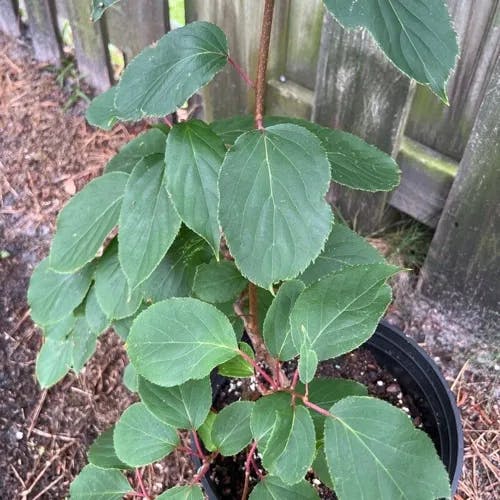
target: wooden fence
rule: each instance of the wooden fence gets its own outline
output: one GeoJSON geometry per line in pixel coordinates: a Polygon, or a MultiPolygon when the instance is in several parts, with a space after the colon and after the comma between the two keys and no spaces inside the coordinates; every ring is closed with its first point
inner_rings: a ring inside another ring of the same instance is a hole
{"type": "MultiPolygon", "coordinates": [[[[401,185],[391,194],[354,193],[339,187],[333,192],[342,213],[362,232],[368,233],[380,227],[390,218],[393,207],[436,229],[420,285],[422,292],[458,312],[475,309],[488,329],[498,318],[500,307],[500,199],[499,102],[500,0],[447,0],[461,44],[461,54],[456,70],[449,83],[450,107],[446,107],[424,87],[416,87],[387,61],[369,35],[363,31],[346,31],[324,10],[321,0],[277,0],[268,77],[267,112],[311,119],[319,123],[353,132],[397,158],[403,173],[401,185]]],[[[108,42],[122,50],[126,61],[170,29],[168,2],[164,0],[123,0],[110,9],[97,24],[90,23],[90,0],[24,0],[29,33],[37,60],[59,64],[61,57],[60,21],[67,18],[71,26],[79,70],[97,90],[104,90],[112,83],[108,42]]],[[[233,57],[251,74],[255,73],[258,39],[263,3],[256,0],[185,0],[186,21],[206,20],[216,23],[227,33],[233,57]]],[[[253,95],[229,66],[202,93],[205,119],[209,120],[252,111],[253,95]]],[[[14,36],[21,34],[16,0],[0,0],[0,29],[14,36]]]]}

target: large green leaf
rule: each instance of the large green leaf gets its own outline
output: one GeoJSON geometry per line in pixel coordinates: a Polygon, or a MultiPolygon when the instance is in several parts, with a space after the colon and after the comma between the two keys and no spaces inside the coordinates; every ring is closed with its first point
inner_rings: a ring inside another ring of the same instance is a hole
{"type": "Polygon", "coordinates": [[[130,362],[125,368],[123,374],[123,383],[130,392],[137,393],[139,389],[139,377],[133,365],[130,362]]]}
{"type": "Polygon", "coordinates": [[[211,80],[227,63],[227,41],[223,32],[215,25],[205,22],[195,22],[181,28],[171,31],[161,38],[155,46],[146,48],[127,65],[118,86],[115,103],[120,119],[137,120],[145,116],[156,116],[161,117],[172,113],[199,89],[211,80]]]}
{"type": "Polygon", "coordinates": [[[70,489],[70,500],[122,500],[125,495],[133,492],[133,489],[128,482],[126,478],[120,471],[111,469],[103,469],[90,464],[85,466],[71,484],[70,489]]]}
{"type": "MultiPolygon", "coordinates": [[[[254,369],[252,364],[240,355],[236,355],[235,357],[218,366],[218,373],[223,376],[231,378],[241,378],[250,377],[255,374],[254,369]]],[[[250,345],[245,342],[239,342],[239,349],[243,352],[250,358],[255,359],[254,351],[252,349],[250,345]]]]}
{"type": "Polygon", "coordinates": [[[88,454],[88,459],[91,464],[104,469],[122,469],[122,470],[130,468],[130,467],[121,461],[117,456],[114,447],[113,438],[114,426],[112,426],[97,437],[89,449],[88,454]]]}
{"type": "Polygon", "coordinates": [[[451,497],[448,476],[431,440],[424,432],[414,427],[412,422],[404,412],[384,401],[367,397],[348,397],[333,405],[330,410],[335,418],[327,418],[325,424],[325,453],[335,487],[336,493],[341,500],[349,500],[355,498],[371,498],[421,500],[431,500],[451,497]],[[350,450],[340,454],[339,450],[350,450]]]}
{"type": "Polygon", "coordinates": [[[133,139],[123,146],[119,151],[108,163],[105,168],[106,173],[117,171],[125,172],[130,174],[138,162],[151,155],[164,154],[166,145],[166,134],[157,128],[151,128],[133,139]]]}
{"type": "Polygon", "coordinates": [[[397,271],[396,267],[383,264],[351,266],[332,273],[304,290],[295,303],[290,316],[292,339],[298,349],[305,343],[316,352],[320,361],[341,355],[359,346],[372,335],[380,319],[391,300],[391,289],[383,282],[397,271]]]}
{"type": "Polygon", "coordinates": [[[220,195],[219,218],[230,250],[239,269],[253,282],[265,288],[278,281],[293,278],[306,268],[308,264],[318,256],[331,229],[332,216],[330,208],[324,199],[329,183],[330,174],[326,155],[317,138],[305,129],[295,125],[285,124],[270,127],[263,131],[255,130],[241,136],[227,154],[221,169],[219,184],[220,195]]]}
{"type": "Polygon", "coordinates": [[[341,269],[346,266],[381,263],[386,262],[377,250],[362,237],[358,235],[343,224],[334,224],[331,232],[324,249],[319,256],[299,277],[307,286],[330,273],[341,269]]]}
{"type": "Polygon", "coordinates": [[[263,478],[254,488],[251,493],[249,499],[254,500],[318,500],[319,497],[316,491],[310,483],[305,480],[302,480],[293,485],[287,484],[277,477],[268,475],[263,478]]]}
{"type": "Polygon", "coordinates": [[[159,419],[172,426],[179,429],[198,429],[204,422],[210,410],[212,402],[212,391],[209,377],[198,380],[190,380],[181,385],[172,387],[161,387],[150,382],[141,377],[139,380],[139,394],[143,402],[151,413],[159,419]]]}
{"type": "Polygon", "coordinates": [[[292,280],[282,284],[277,293],[268,311],[263,324],[263,335],[266,346],[272,355],[282,360],[290,360],[298,354],[298,351],[294,345],[291,337],[289,319],[290,313],[298,297],[305,287],[304,283],[298,280],[292,280]]]}
{"type": "Polygon", "coordinates": [[[85,315],[86,321],[93,333],[97,335],[101,334],[106,329],[110,326],[110,321],[102,309],[97,299],[97,294],[93,285],[90,289],[85,301],[85,315]]]}
{"type": "Polygon", "coordinates": [[[213,306],[193,298],[177,298],[166,300],[153,305],[139,315],[133,324],[127,342],[129,356],[139,374],[156,384],[168,387],[178,385],[190,379],[199,379],[208,376],[213,368],[234,356],[238,348],[233,329],[226,316],[213,306]]]}
{"type": "Polygon", "coordinates": [[[216,451],[217,447],[213,442],[211,437],[213,425],[216,419],[217,415],[212,409],[208,414],[206,419],[204,423],[199,427],[197,431],[200,438],[204,446],[207,450],[211,452],[216,451]]]}
{"type": "Polygon", "coordinates": [[[72,344],[65,338],[57,338],[47,337],[37,356],[35,371],[37,379],[42,389],[48,388],[52,386],[64,377],[69,371],[71,367],[72,356],[72,344]]]}
{"type": "Polygon", "coordinates": [[[325,5],[343,26],[347,28],[363,27],[369,30],[379,45],[395,66],[407,75],[420,83],[428,85],[434,93],[447,103],[446,84],[451,71],[455,65],[458,53],[457,41],[445,3],[441,0],[432,0],[409,2],[402,0],[388,0],[384,1],[374,0],[324,0],[325,5]]]}
{"type": "Polygon", "coordinates": [[[72,347],[72,353],[71,357],[72,361],[72,367],[75,372],[79,373],[95,351],[97,342],[98,333],[92,330],[83,311],[78,311],[75,315],[76,319],[72,331],[68,337],[68,339],[71,343],[72,347]]]}
{"type": "Polygon", "coordinates": [[[219,199],[217,185],[217,181],[226,150],[222,140],[212,131],[208,125],[198,120],[191,120],[174,126],[168,136],[165,158],[166,170],[166,185],[174,204],[184,223],[201,236],[210,244],[217,257],[219,253],[220,231],[217,216],[217,211],[219,199]]]}
{"type": "Polygon", "coordinates": [[[149,412],[144,404],[136,403],[129,407],[122,415],[116,424],[113,436],[114,448],[119,459],[130,466],[139,467],[159,460],[172,452],[179,443],[179,438],[175,429],[171,426],[159,420],[149,412]]]}
{"type": "Polygon", "coordinates": [[[72,312],[60,320],[56,323],[51,324],[44,326],[42,332],[44,336],[53,339],[64,339],[72,331],[76,318],[75,314],[72,312]]]}
{"type": "Polygon", "coordinates": [[[119,119],[117,116],[117,112],[114,103],[117,88],[114,86],[109,89],[92,100],[86,112],[86,118],[89,124],[105,130],[109,130],[116,124],[119,119]]]}
{"type": "Polygon", "coordinates": [[[149,278],[143,285],[144,294],[146,299],[156,302],[173,297],[191,296],[192,292],[195,273],[198,265],[209,261],[212,256],[210,248],[203,239],[183,226],[166,255],[159,265],[149,278]]]}
{"type": "Polygon", "coordinates": [[[291,421],[286,414],[283,419],[279,413],[263,454],[263,464],[270,473],[277,476],[287,484],[295,484],[302,480],[313,461],[316,448],[316,436],[313,422],[308,410],[303,406],[296,405],[291,411],[291,421]]]}
{"type": "Polygon", "coordinates": [[[100,19],[106,9],[107,9],[119,1],[120,0],[92,0],[92,21],[96,21],[100,19]]]}
{"type": "Polygon", "coordinates": [[[178,486],[170,489],[166,491],[157,497],[156,496],[156,500],[168,500],[166,499],[175,500],[202,500],[205,498],[202,491],[201,487],[198,485],[187,485],[185,486],[178,486]]]}
{"type": "MultiPolygon", "coordinates": [[[[316,452],[316,456],[312,465],[312,469],[317,478],[326,486],[330,489],[334,490],[333,482],[330,476],[330,472],[326,460],[324,446],[323,444],[318,447],[316,452]]],[[[323,429],[322,432],[323,435],[323,429]]]]}
{"type": "Polygon", "coordinates": [[[31,277],[28,292],[28,300],[31,310],[30,314],[34,322],[42,326],[54,324],[66,317],[82,302],[90,286],[92,278],[93,270],[93,266],[86,266],[81,270],[73,274],[63,274],[55,272],[49,268],[49,259],[45,258],[36,267],[31,277]]]}
{"type": "Polygon", "coordinates": [[[127,278],[129,287],[133,290],[150,276],[165,255],[175,238],[180,228],[181,221],[164,187],[164,164],[162,155],[150,155],[137,163],[132,172],[127,183],[120,213],[118,238],[119,242],[119,258],[121,267],[127,278]]]}
{"type": "Polygon", "coordinates": [[[252,433],[250,427],[250,417],[255,403],[248,401],[237,401],[224,408],[217,416],[213,424],[211,437],[213,442],[222,455],[227,456],[235,455],[249,444],[252,439],[252,433]]]}
{"type": "Polygon", "coordinates": [[[114,172],[102,176],[90,182],[65,205],[57,219],[57,229],[53,239],[49,257],[51,269],[61,272],[73,272],[79,269],[94,258],[97,251],[110,231],[117,223],[126,184],[129,176],[121,172],[114,172]]]}
{"type": "Polygon", "coordinates": [[[193,290],[196,296],[205,301],[212,303],[224,303],[236,299],[239,293],[247,286],[248,282],[240,273],[232,261],[213,261],[212,262],[198,266],[195,277],[193,286],[193,290]]]}
{"type": "Polygon", "coordinates": [[[316,352],[308,347],[306,343],[302,345],[300,351],[300,355],[298,363],[298,368],[301,381],[306,384],[312,381],[315,375],[318,365],[318,358],[316,352]]]}

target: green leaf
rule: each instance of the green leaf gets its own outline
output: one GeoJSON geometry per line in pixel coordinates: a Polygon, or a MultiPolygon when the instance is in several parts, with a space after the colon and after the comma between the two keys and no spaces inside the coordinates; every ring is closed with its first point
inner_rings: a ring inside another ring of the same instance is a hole
{"type": "Polygon", "coordinates": [[[83,312],[79,312],[75,314],[76,318],[72,331],[68,339],[71,343],[72,347],[72,353],[71,357],[72,361],[72,367],[75,372],[79,373],[95,351],[96,347],[98,334],[93,331],[89,325],[83,312]]]}
{"type": "Polygon", "coordinates": [[[279,289],[268,311],[263,324],[263,335],[265,343],[272,355],[284,361],[290,360],[298,354],[298,352],[293,343],[290,332],[289,316],[294,304],[298,297],[305,287],[304,283],[298,280],[292,280],[282,284],[279,289]]]}
{"type": "Polygon", "coordinates": [[[122,415],[115,427],[113,440],[116,453],[119,459],[129,465],[135,467],[146,465],[161,459],[172,452],[180,442],[176,430],[153,416],[142,403],[136,403],[129,407],[122,415]]]}
{"type": "Polygon", "coordinates": [[[184,223],[201,236],[209,243],[217,257],[219,253],[220,235],[217,213],[219,199],[217,186],[217,182],[221,166],[226,152],[226,148],[220,138],[204,122],[197,120],[191,120],[174,126],[168,137],[165,157],[166,169],[166,185],[175,206],[184,223]]]}
{"type": "Polygon", "coordinates": [[[181,384],[189,379],[199,379],[208,376],[213,368],[234,356],[237,348],[234,332],[228,319],[215,307],[193,298],[177,298],[166,300],[153,305],[139,315],[133,324],[128,340],[128,354],[138,373],[153,383],[167,387],[181,384]]]}
{"type": "Polygon", "coordinates": [[[312,468],[314,473],[320,481],[330,489],[334,490],[333,482],[330,476],[330,473],[326,459],[324,447],[322,444],[317,450],[315,459],[312,465],[312,468]]]}
{"type": "Polygon", "coordinates": [[[318,358],[314,350],[308,348],[307,344],[303,344],[300,350],[300,355],[298,363],[298,367],[300,379],[303,383],[307,383],[311,382],[315,375],[318,364],[318,358]]]}
{"type": "Polygon", "coordinates": [[[28,292],[28,300],[31,310],[31,316],[34,322],[43,326],[54,324],[66,317],[82,302],[86,295],[91,283],[93,271],[93,266],[87,266],[78,272],[71,274],[63,274],[55,272],[49,268],[49,259],[45,258],[36,267],[31,277],[28,292]]]}
{"type": "Polygon", "coordinates": [[[113,438],[114,426],[111,427],[98,436],[89,449],[88,454],[88,459],[91,464],[104,469],[122,469],[122,470],[130,468],[130,467],[121,461],[117,456],[114,447],[113,438]]]}
{"type": "Polygon", "coordinates": [[[76,318],[72,311],[71,313],[60,320],[56,323],[50,324],[43,327],[43,335],[52,339],[56,340],[61,340],[65,338],[69,335],[73,328],[76,318]]]}
{"type": "Polygon", "coordinates": [[[70,489],[70,500],[122,500],[125,495],[134,492],[132,488],[125,477],[120,471],[111,469],[106,470],[90,464],[85,466],[71,484],[70,489]]]}
{"type": "Polygon", "coordinates": [[[200,88],[209,82],[227,63],[227,41],[223,32],[215,25],[205,22],[195,22],[181,28],[171,31],[161,38],[155,46],[146,48],[127,65],[118,86],[115,103],[120,119],[137,120],[145,116],[155,116],[162,117],[173,112],[179,107],[200,88]]]}
{"type": "Polygon", "coordinates": [[[334,271],[338,271],[344,267],[354,265],[384,263],[385,261],[378,251],[364,238],[358,235],[343,224],[334,224],[331,232],[324,249],[314,263],[311,264],[299,277],[306,285],[310,285],[319,279],[334,271]]]}
{"type": "Polygon", "coordinates": [[[37,379],[42,389],[48,388],[52,386],[62,379],[69,371],[71,366],[71,361],[72,347],[70,342],[64,338],[57,338],[47,337],[37,356],[35,369],[37,379]]]}
{"type": "Polygon", "coordinates": [[[220,199],[219,218],[230,250],[240,271],[253,282],[266,289],[278,281],[293,278],[306,268],[308,264],[318,256],[331,229],[332,215],[324,196],[328,189],[330,176],[329,167],[324,150],[315,136],[303,128],[295,125],[285,124],[270,127],[263,131],[255,130],[241,136],[227,154],[221,169],[219,180],[220,199]]]}
{"type": "Polygon", "coordinates": [[[214,422],[215,422],[217,414],[213,411],[210,411],[207,416],[205,422],[198,428],[197,432],[203,443],[206,449],[210,452],[216,451],[217,448],[213,441],[211,436],[214,422]]]}
{"type": "Polygon", "coordinates": [[[146,282],[142,285],[146,299],[156,302],[173,297],[191,296],[195,274],[198,265],[209,261],[212,255],[210,249],[204,240],[184,226],[182,226],[180,231],[166,255],[159,265],[146,282]]]}
{"type": "Polygon", "coordinates": [[[277,476],[287,484],[295,484],[302,480],[314,459],[316,447],[316,439],[314,425],[308,410],[302,406],[293,407],[291,422],[278,418],[268,442],[267,447],[263,455],[263,464],[270,473],[277,476]]]}
{"type": "Polygon", "coordinates": [[[201,487],[198,485],[187,485],[185,486],[178,486],[170,489],[166,491],[157,497],[156,496],[156,500],[164,500],[168,499],[173,500],[204,500],[204,496],[201,487]]]}
{"type": "Polygon", "coordinates": [[[257,442],[260,453],[265,453],[269,439],[273,431],[278,418],[281,417],[281,421],[288,421],[288,425],[291,425],[292,415],[292,406],[291,395],[286,392],[275,392],[275,393],[259,398],[255,403],[251,416],[250,423],[253,438],[257,442]]]}
{"type": "Polygon", "coordinates": [[[319,126],[314,132],[318,137],[326,151],[331,168],[332,181],[354,189],[372,192],[379,191],[390,191],[400,184],[400,171],[396,162],[392,157],[358,137],[343,131],[319,126]]]}
{"type": "Polygon", "coordinates": [[[115,85],[92,100],[86,112],[86,120],[91,125],[105,130],[109,130],[116,124],[119,119],[117,115],[117,111],[114,104],[117,88],[115,85]]]}
{"type": "Polygon", "coordinates": [[[100,19],[106,9],[107,9],[119,1],[120,0],[92,0],[92,21],[95,22],[100,19]]]}
{"type": "Polygon", "coordinates": [[[217,308],[227,316],[229,320],[232,325],[235,332],[236,338],[238,341],[242,339],[244,329],[244,325],[242,320],[240,316],[238,316],[234,310],[234,301],[223,303],[218,304],[214,304],[217,308]]]}
{"type": "Polygon", "coordinates": [[[319,361],[339,356],[359,346],[372,335],[379,321],[391,300],[391,288],[384,284],[385,280],[398,271],[396,267],[383,264],[372,264],[370,265],[351,266],[332,273],[305,289],[295,303],[290,316],[292,338],[295,345],[299,349],[305,341],[308,347],[317,353],[319,361]]]}
{"type": "MultiPolygon", "coordinates": [[[[254,367],[240,355],[236,355],[236,356],[222,364],[218,368],[219,374],[226,377],[230,377],[242,378],[254,376],[254,367]]],[[[239,348],[254,360],[255,357],[252,348],[245,342],[239,342],[239,348]]]]}
{"type": "Polygon", "coordinates": [[[151,413],[162,421],[178,429],[197,429],[204,423],[212,404],[212,391],[209,377],[198,380],[190,380],[181,385],[170,387],[162,387],[151,383],[141,377],[139,380],[139,394],[143,402],[151,413]]]}
{"type": "Polygon", "coordinates": [[[112,322],[112,326],[117,335],[124,341],[126,341],[128,337],[130,329],[134,320],[146,307],[144,304],[141,304],[138,309],[133,315],[119,320],[115,320],[112,322]]]}
{"type": "MultiPolygon", "coordinates": [[[[309,400],[325,410],[329,410],[333,404],[348,396],[368,396],[367,388],[363,385],[352,380],[337,378],[315,378],[308,384],[309,394],[309,400]]],[[[315,427],[317,438],[322,437],[323,433],[325,417],[319,413],[312,411],[311,414],[315,427]]],[[[297,392],[305,394],[305,385],[298,383],[296,389],[297,392]]]]}
{"type": "Polygon", "coordinates": [[[254,488],[251,493],[249,499],[252,500],[277,500],[281,499],[292,500],[318,500],[319,497],[312,485],[304,479],[293,485],[286,484],[278,477],[268,475],[263,478],[254,488]]]}
{"type": "Polygon", "coordinates": [[[235,299],[247,286],[248,282],[240,273],[232,261],[213,261],[212,262],[198,266],[195,277],[193,287],[194,293],[202,300],[212,303],[221,303],[228,302],[235,299]]]}
{"type": "Polygon", "coordinates": [[[250,417],[255,403],[248,401],[237,401],[227,406],[218,413],[212,428],[211,438],[219,451],[223,456],[229,456],[234,455],[247,446],[252,441],[252,433],[250,429],[250,417]]]}
{"type": "Polygon", "coordinates": [[[102,176],[91,181],[69,201],[59,214],[57,221],[57,229],[53,239],[50,254],[50,268],[60,272],[73,272],[79,269],[94,258],[98,250],[111,230],[117,223],[126,183],[129,176],[121,172],[114,172],[102,176]]]}
{"type": "Polygon", "coordinates": [[[257,289],[258,309],[258,317],[259,327],[260,331],[263,331],[263,324],[273,301],[275,297],[269,290],[258,287],[257,289]]]}
{"type": "Polygon", "coordinates": [[[125,368],[123,375],[123,382],[125,386],[130,392],[135,393],[139,392],[139,378],[135,369],[133,365],[130,362],[125,368]]]}
{"type": "Polygon", "coordinates": [[[150,276],[165,255],[175,238],[180,228],[181,221],[164,187],[164,164],[162,155],[150,155],[137,163],[132,172],[127,183],[120,214],[119,223],[120,230],[118,235],[120,264],[127,278],[129,287],[133,290],[150,276]]]}
{"type": "Polygon", "coordinates": [[[431,440],[424,432],[414,427],[412,422],[404,412],[384,401],[366,397],[348,397],[333,405],[329,411],[336,417],[327,419],[325,425],[325,447],[327,460],[335,486],[335,491],[340,499],[365,498],[402,498],[416,500],[428,500],[451,497],[448,476],[431,440]],[[338,453],[338,450],[349,450],[349,453],[338,453]]]}
{"type": "Polygon", "coordinates": [[[94,334],[99,335],[110,326],[110,322],[106,315],[99,304],[97,297],[94,285],[90,289],[85,302],[85,315],[86,321],[90,328],[94,334]]]}
{"type": "Polygon", "coordinates": [[[447,103],[446,82],[456,62],[458,51],[456,35],[452,28],[449,14],[443,0],[429,0],[425,2],[414,2],[410,4],[402,0],[390,0],[382,2],[375,0],[324,0],[325,5],[343,26],[349,29],[360,27],[368,29],[392,63],[404,73],[420,83],[428,85],[434,93],[447,103]]]}
{"type": "Polygon", "coordinates": [[[105,168],[106,173],[117,171],[124,172],[130,174],[138,162],[149,156],[160,154],[164,156],[166,144],[166,134],[157,128],[151,128],[133,139],[123,146],[119,151],[108,163],[105,168]]]}
{"type": "Polygon", "coordinates": [[[143,296],[142,290],[138,289],[131,292],[127,283],[126,277],[120,265],[118,254],[118,243],[116,239],[111,242],[98,262],[95,274],[95,286],[98,303],[109,319],[121,319],[132,315],[137,311],[140,306],[143,296]]]}

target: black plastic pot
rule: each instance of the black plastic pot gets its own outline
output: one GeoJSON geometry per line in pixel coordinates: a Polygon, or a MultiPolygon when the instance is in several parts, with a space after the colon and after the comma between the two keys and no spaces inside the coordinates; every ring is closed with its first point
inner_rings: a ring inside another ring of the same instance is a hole
{"type": "MultiPolygon", "coordinates": [[[[376,332],[362,347],[366,348],[372,352],[379,364],[394,376],[405,393],[411,396],[422,414],[423,420],[423,428],[432,439],[449,475],[453,495],[456,491],[462,470],[464,449],[463,436],[460,415],[453,395],[439,369],[426,352],[412,339],[399,330],[383,320],[378,326],[376,332]]],[[[220,497],[215,493],[212,483],[205,479],[203,485],[210,500],[216,500],[220,497]]],[[[212,380],[215,392],[223,379],[216,375],[212,380]]],[[[200,466],[199,461],[195,459],[195,465],[200,466]]]]}

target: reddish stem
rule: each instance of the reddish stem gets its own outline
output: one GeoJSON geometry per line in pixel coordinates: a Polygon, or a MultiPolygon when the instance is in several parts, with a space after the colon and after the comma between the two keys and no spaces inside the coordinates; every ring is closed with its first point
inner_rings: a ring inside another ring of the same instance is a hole
{"type": "Polygon", "coordinates": [[[193,484],[201,482],[201,481],[207,472],[213,459],[218,455],[218,452],[213,452],[210,456],[206,457],[205,461],[204,461],[203,465],[199,471],[193,478],[192,482],[193,484]]]}
{"type": "Polygon", "coordinates": [[[317,405],[307,400],[305,396],[296,394],[298,395],[297,396],[301,398],[304,404],[304,405],[321,414],[328,417],[333,417],[333,416],[329,411],[325,410],[317,405]]]}
{"type": "Polygon", "coordinates": [[[196,430],[193,429],[192,433],[196,449],[197,449],[198,456],[203,459],[205,456],[197,433],[196,430]]]}
{"type": "Polygon", "coordinates": [[[248,86],[253,88],[254,87],[254,83],[252,81],[249,76],[240,65],[235,62],[232,58],[228,56],[228,61],[235,69],[248,86]]]}
{"type": "Polygon", "coordinates": [[[298,368],[294,372],[292,380],[291,388],[292,392],[295,388],[298,382],[299,375],[299,371],[298,368]]]}
{"type": "Polygon", "coordinates": [[[271,388],[275,390],[279,389],[275,382],[253,359],[244,352],[240,350],[238,352],[245,360],[251,364],[256,371],[257,372],[267,381],[271,388]]]}
{"type": "Polygon", "coordinates": [[[257,446],[257,442],[253,441],[252,445],[247,455],[245,463],[245,474],[244,487],[241,499],[244,500],[248,499],[249,487],[250,469],[254,452],[255,452],[257,446]]]}
{"type": "Polygon", "coordinates": [[[143,482],[142,477],[142,472],[138,469],[137,468],[135,472],[136,478],[136,479],[141,490],[141,495],[145,498],[149,498],[149,494],[146,489],[143,482]]]}
{"type": "Polygon", "coordinates": [[[200,455],[199,452],[193,450],[183,446],[179,446],[177,449],[182,452],[190,454],[199,458],[202,460],[204,459],[204,455],[200,455]]]}
{"type": "Polygon", "coordinates": [[[169,116],[165,116],[164,119],[165,122],[169,128],[172,128],[173,126],[173,124],[169,116]]]}

